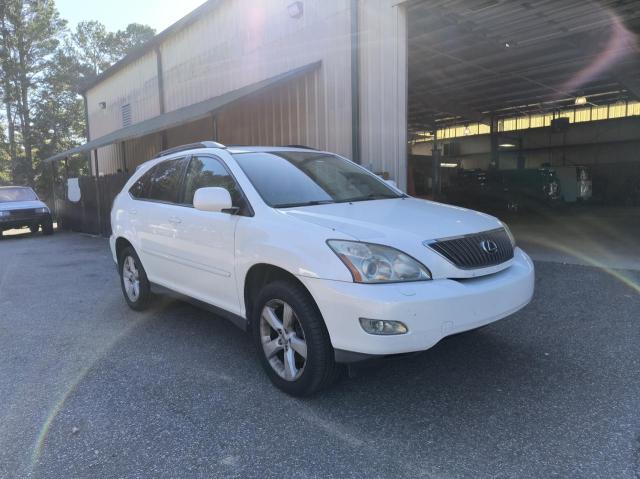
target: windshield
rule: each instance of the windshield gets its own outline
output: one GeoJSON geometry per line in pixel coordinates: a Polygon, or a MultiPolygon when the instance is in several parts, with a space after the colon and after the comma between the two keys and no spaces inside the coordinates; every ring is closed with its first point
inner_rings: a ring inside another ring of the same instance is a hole
{"type": "Polygon", "coordinates": [[[30,188],[20,187],[14,188],[0,188],[0,202],[32,201],[38,199],[34,191],[30,188]]]}
{"type": "Polygon", "coordinates": [[[319,204],[393,198],[398,198],[404,196],[390,187],[380,178],[349,161],[334,155],[316,152],[262,152],[258,153],[239,153],[234,155],[236,160],[265,202],[270,206],[278,208],[319,204]]]}

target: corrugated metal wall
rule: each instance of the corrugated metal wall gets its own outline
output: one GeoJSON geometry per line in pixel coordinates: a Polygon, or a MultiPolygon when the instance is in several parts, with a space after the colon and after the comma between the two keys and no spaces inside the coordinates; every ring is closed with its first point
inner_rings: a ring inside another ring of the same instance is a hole
{"type": "Polygon", "coordinates": [[[331,149],[327,144],[327,137],[324,122],[324,109],[322,103],[322,91],[318,86],[321,75],[319,71],[314,73],[241,101],[219,113],[217,119],[218,137],[220,141],[227,144],[264,145],[276,145],[299,144],[326,149],[331,149]]]}
{"type": "MultiPolygon", "coordinates": [[[[333,150],[346,155],[351,155],[350,84],[348,80],[350,65],[350,9],[348,0],[316,1],[304,1],[304,15],[299,19],[291,18],[288,13],[289,0],[256,1],[252,0],[237,0],[226,2],[201,20],[179,33],[163,44],[161,48],[165,73],[165,104],[168,111],[228,92],[318,60],[322,61],[320,71],[312,77],[296,83],[293,91],[277,90],[247,101],[223,114],[227,124],[230,117],[251,121],[254,126],[238,124],[237,128],[252,133],[248,136],[232,132],[231,137],[241,142],[273,144],[270,140],[282,140],[289,129],[289,120],[279,120],[289,112],[296,116],[296,125],[292,125],[291,132],[308,126],[314,130],[305,133],[298,132],[296,138],[306,138],[313,146],[333,150]],[[306,114],[312,107],[314,115],[313,122],[306,114]],[[258,118],[268,123],[256,127],[258,118]],[[279,130],[278,134],[267,135],[265,132],[279,130]],[[283,125],[271,124],[279,121],[287,122],[283,125]]],[[[226,129],[225,136],[230,138],[230,130],[226,129]]]]}
{"type": "MultiPolygon", "coordinates": [[[[163,69],[165,110],[169,111],[202,101],[316,61],[321,61],[321,67],[314,73],[238,102],[217,114],[218,140],[231,144],[303,144],[339,153],[347,157],[352,156],[351,69],[351,0],[305,0],[303,17],[293,19],[287,10],[291,0],[227,0],[199,20],[167,39],[160,47],[163,69]]],[[[374,171],[386,171],[404,188],[406,184],[406,26],[405,9],[395,0],[359,0],[360,134],[362,163],[374,171]]],[[[159,114],[156,54],[151,52],[88,91],[92,139],[121,128],[121,105],[131,102],[134,123],[159,114]],[[108,108],[103,112],[95,110],[99,101],[107,101],[108,108]]],[[[167,131],[168,147],[214,137],[213,122],[209,118],[167,131]]],[[[108,146],[99,150],[100,172],[114,172],[123,166],[119,146],[108,146]]],[[[153,140],[146,140],[127,156],[139,164],[147,153],[155,153],[159,140],[155,135],[153,140]]]]}
{"type": "MultiPolygon", "coordinates": [[[[95,139],[119,129],[123,127],[122,118],[122,107],[127,104],[131,105],[132,124],[160,115],[159,106],[156,54],[151,51],[116,74],[107,78],[88,91],[86,95],[90,129],[90,138],[95,139]],[[100,105],[101,101],[107,105],[103,110],[100,105]]],[[[109,150],[105,150],[105,155],[109,155],[109,150]]]]}
{"type": "MultiPolygon", "coordinates": [[[[152,134],[140,138],[129,140],[125,142],[124,158],[123,157],[122,145],[119,143],[100,148],[98,149],[99,167],[99,174],[103,175],[107,175],[127,170],[129,172],[134,171],[137,166],[155,156],[161,149],[161,138],[160,134],[152,134]]],[[[91,173],[95,176],[95,164],[92,159],[91,166],[91,173]]]]}
{"type": "Polygon", "coordinates": [[[407,154],[407,39],[405,5],[398,5],[398,0],[359,0],[359,38],[361,159],[363,165],[376,172],[387,171],[403,190],[406,189],[407,154]]]}

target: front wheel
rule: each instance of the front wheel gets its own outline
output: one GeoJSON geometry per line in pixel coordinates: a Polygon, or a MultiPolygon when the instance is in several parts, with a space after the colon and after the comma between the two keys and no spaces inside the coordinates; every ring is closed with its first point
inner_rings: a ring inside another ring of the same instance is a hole
{"type": "Polygon", "coordinates": [[[259,294],[253,311],[252,326],[255,344],[262,365],[272,382],[280,389],[293,396],[307,396],[329,386],[339,376],[339,367],[334,360],[334,352],[322,317],[309,293],[301,285],[287,281],[278,281],[265,286],[259,294]]]}
{"type": "Polygon", "coordinates": [[[53,228],[53,224],[52,220],[49,220],[42,225],[43,234],[46,235],[52,235],[54,231],[53,228]]]}
{"type": "Polygon", "coordinates": [[[36,234],[39,230],[39,225],[37,224],[33,225],[30,225],[29,227],[31,234],[36,234]]]}
{"type": "Polygon", "coordinates": [[[135,251],[132,247],[127,247],[121,252],[118,263],[122,290],[126,301],[130,308],[137,311],[141,311],[147,308],[150,298],[150,284],[147,278],[146,273],[135,251]]]}

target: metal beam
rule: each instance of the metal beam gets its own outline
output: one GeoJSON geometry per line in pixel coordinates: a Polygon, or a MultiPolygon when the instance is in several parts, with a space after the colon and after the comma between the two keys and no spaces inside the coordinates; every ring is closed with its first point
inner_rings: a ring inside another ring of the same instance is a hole
{"type": "Polygon", "coordinates": [[[460,116],[469,121],[490,125],[490,121],[487,116],[478,111],[473,110],[453,100],[438,98],[429,94],[421,93],[417,99],[417,96],[411,99],[416,100],[426,109],[444,113],[448,113],[453,115],[460,116]]]}
{"type": "Polygon", "coordinates": [[[633,95],[636,100],[640,100],[640,81],[637,76],[632,76],[625,71],[618,71],[613,74],[614,79],[617,81],[633,95]]]}

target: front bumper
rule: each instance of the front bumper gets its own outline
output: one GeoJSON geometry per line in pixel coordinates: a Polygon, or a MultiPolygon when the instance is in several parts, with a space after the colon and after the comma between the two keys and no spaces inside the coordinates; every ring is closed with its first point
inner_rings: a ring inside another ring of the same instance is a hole
{"type": "Polygon", "coordinates": [[[46,224],[52,222],[52,216],[48,213],[41,213],[18,218],[4,217],[0,217],[0,230],[6,230],[26,227],[34,225],[41,225],[46,224]]]}
{"type": "Polygon", "coordinates": [[[479,327],[498,320],[516,312],[530,302],[534,289],[534,266],[529,257],[517,247],[512,265],[500,272],[472,279],[458,280],[440,279],[422,282],[387,284],[361,284],[304,277],[298,277],[309,290],[316,301],[325,321],[333,347],[337,350],[370,355],[387,355],[414,352],[428,349],[447,336],[479,327]],[[408,328],[407,334],[389,336],[378,336],[365,333],[358,320],[362,318],[402,321],[408,328]]]}

